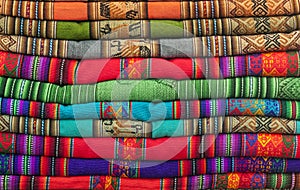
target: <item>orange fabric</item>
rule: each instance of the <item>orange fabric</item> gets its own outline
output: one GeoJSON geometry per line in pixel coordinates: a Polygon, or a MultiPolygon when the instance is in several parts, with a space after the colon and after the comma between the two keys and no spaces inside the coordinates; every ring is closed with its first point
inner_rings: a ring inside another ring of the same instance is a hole
{"type": "Polygon", "coordinates": [[[181,14],[180,3],[176,2],[153,2],[148,4],[148,18],[151,19],[159,18],[164,19],[170,18],[177,19],[181,19],[181,14]],[[159,10],[161,11],[156,11],[159,10]]]}
{"type": "Polygon", "coordinates": [[[87,6],[88,4],[84,2],[71,2],[73,3],[67,2],[56,2],[58,3],[54,3],[54,10],[53,12],[54,16],[54,20],[86,20],[88,19],[88,15],[87,10],[88,10],[87,6]]]}

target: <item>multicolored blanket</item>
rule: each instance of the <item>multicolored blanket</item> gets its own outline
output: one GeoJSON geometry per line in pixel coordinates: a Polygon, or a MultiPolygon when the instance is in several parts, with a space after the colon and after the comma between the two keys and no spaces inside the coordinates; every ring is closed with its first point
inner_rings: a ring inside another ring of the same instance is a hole
{"type": "Polygon", "coordinates": [[[143,1],[129,0],[0,0],[0,115],[0,184],[0,189],[103,189],[107,190],[158,189],[164,190],[231,189],[243,188],[248,189],[279,188],[300,189],[300,78],[300,0],[202,0],[196,1],[174,0],[149,0],[143,1]]]}
{"type": "Polygon", "coordinates": [[[234,78],[215,80],[205,79],[207,80],[183,80],[179,81],[175,80],[158,79],[152,80],[116,80],[101,82],[96,84],[78,85],[66,85],[62,86],[49,83],[37,82],[29,80],[0,77],[0,97],[44,102],[45,103],[58,103],[66,105],[73,104],[80,104],[92,102],[115,101],[162,101],[185,100],[209,99],[213,98],[217,99],[232,98],[260,98],[275,99],[300,100],[300,95],[298,91],[300,87],[300,78],[280,78],[252,77],[234,78]]]}
{"type": "Polygon", "coordinates": [[[214,174],[212,175],[208,174],[196,176],[173,178],[140,179],[124,178],[108,176],[87,176],[65,177],[47,176],[1,175],[0,178],[0,187],[8,189],[22,189],[26,190],[31,189],[95,189],[102,189],[106,188],[115,189],[160,189],[164,190],[183,189],[191,190],[200,189],[222,189],[227,188],[232,189],[236,189],[240,188],[245,189],[277,188],[300,189],[300,174],[288,174],[284,173],[280,174],[252,173],[227,173],[225,174],[214,174]]]}
{"type": "Polygon", "coordinates": [[[132,160],[177,160],[201,158],[206,158],[236,156],[243,156],[252,157],[257,156],[268,157],[291,158],[300,158],[300,153],[298,148],[300,144],[300,135],[289,135],[261,133],[255,134],[246,133],[240,134],[217,134],[198,136],[184,137],[162,138],[155,139],[149,138],[80,138],[60,137],[38,136],[10,133],[0,133],[0,153],[22,154],[25,155],[72,158],[100,158],[109,159],[132,160]]]}
{"type": "Polygon", "coordinates": [[[56,119],[130,119],[144,121],[150,121],[170,119],[189,119],[206,117],[225,116],[256,116],[279,117],[290,119],[300,119],[300,102],[296,101],[269,99],[220,99],[198,100],[184,101],[158,102],[141,102],[135,101],[113,102],[96,102],[83,104],[65,105],[59,104],[20,100],[5,98],[0,99],[1,107],[0,114],[9,115],[56,119]]]}
{"type": "Polygon", "coordinates": [[[289,33],[260,34],[256,35],[230,36],[211,36],[187,38],[165,39],[128,39],[106,40],[97,40],[75,41],[39,38],[10,35],[0,35],[0,50],[18,53],[65,58],[82,59],[104,58],[121,57],[144,57],[146,58],[153,57],[172,58],[179,57],[226,56],[235,55],[242,55],[254,53],[261,53],[277,51],[284,51],[299,50],[300,42],[300,31],[299,30],[289,33]]]}
{"type": "Polygon", "coordinates": [[[242,1],[230,0],[217,0],[211,1],[207,0],[195,1],[180,1],[168,2],[160,1],[156,2],[128,1],[122,1],[116,2],[112,1],[104,2],[57,2],[21,1],[1,0],[1,5],[0,14],[34,19],[49,20],[93,20],[116,19],[180,19],[203,18],[235,17],[260,16],[289,15],[299,14],[300,10],[299,1],[295,0],[262,0],[246,0],[242,1]]]}
{"type": "Polygon", "coordinates": [[[154,58],[125,58],[73,60],[69,59],[62,59],[50,57],[34,56],[6,52],[0,50],[0,76],[4,76],[12,78],[20,78],[63,85],[70,84],[90,84],[110,80],[121,79],[119,80],[135,79],[166,78],[179,80],[188,79],[218,79],[236,77],[253,76],[276,77],[296,77],[300,76],[299,51],[261,53],[257,54],[251,54],[235,56],[204,58],[176,58],[172,59],[154,58]]]}
{"type": "Polygon", "coordinates": [[[254,157],[221,157],[186,160],[152,161],[139,161],[135,160],[131,161],[125,160],[82,159],[32,156],[9,154],[0,154],[1,166],[0,175],[24,175],[47,176],[72,176],[95,175],[99,175],[119,177],[130,178],[167,178],[193,176],[206,174],[227,173],[235,172],[242,173],[250,173],[254,172],[267,173],[299,173],[300,171],[299,167],[300,159],[293,159],[254,157]]]}
{"type": "Polygon", "coordinates": [[[4,29],[0,31],[0,34],[13,35],[19,35],[35,37],[50,38],[69,40],[109,39],[136,38],[182,38],[218,35],[248,35],[253,34],[276,33],[278,32],[285,33],[291,32],[299,29],[300,15],[293,15],[294,16],[258,17],[242,17],[207,19],[175,20],[113,20],[91,21],[74,22],[70,21],[35,20],[20,18],[21,17],[4,16],[0,17],[0,28],[4,29]]]}
{"type": "Polygon", "coordinates": [[[0,115],[0,132],[7,132],[29,134],[33,135],[50,136],[81,137],[146,137],[157,138],[164,137],[187,136],[226,133],[270,133],[293,134],[300,134],[300,120],[291,120],[275,117],[257,117],[241,116],[215,117],[196,119],[174,120],[163,120],[151,122],[145,122],[133,120],[125,120],[107,119],[99,120],[95,119],[73,120],[56,120],[14,116],[6,115],[0,115]]]}

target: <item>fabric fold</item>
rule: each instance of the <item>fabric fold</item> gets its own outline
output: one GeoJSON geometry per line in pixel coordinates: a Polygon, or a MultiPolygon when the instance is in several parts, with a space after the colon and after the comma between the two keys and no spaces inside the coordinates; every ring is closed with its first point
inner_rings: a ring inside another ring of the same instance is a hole
{"type": "Polygon", "coordinates": [[[116,19],[179,19],[202,18],[236,17],[259,16],[290,15],[300,13],[299,1],[295,0],[280,0],[276,1],[270,0],[266,0],[262,2],[258,0],[249,1],[221,0],[208,1],[208,0],[199,1],[163,2],[142,2],[138,1],[114,2],[47,2],[21,1],[1,0],[1,5],[0,14],[6,15],[17,16],[34,19],[51,20],[93,20],[116,19]]]}
{"type": "Polygon", "coordinates": [[[154,189],[169,190],[192,189],[254,189],[281,188],[300,189],[300,20],[300,0],[292,0],[138,0],[0,0],[0,189],[104,189],[111,190],[154,189]]]}
{"type": "Polygon", "coordinates": [[[72,176],[95,175],[101,175],[117,177],[132,178],[164,178],[183,177],[207,174],[229,173],[233,172],[242,173],[268,173],[299,173],[299,159],[289,159],[265,157],[221,157],[186,160],[152,161],[137,161],[92,159],[62,158],[50,157],[32,156],[9,154],[0,154],[0,158],[6,162],[1,167],[0,175],[13,175],[58,176],[72,176]]]}
{"type": "Polygon", "coordinates": [[[123,79],[145,79],[156,78],[181,80],[188,79],[218,79],[236,77],[252,76],[273,77],[296,77],[300,76],[299,55],[299,51],[275,52],[253,54],[249,54],[242,56],[234,56],[203,58],[176,58],[172,59],[154,58],[121,58],[81,60],[52,58],[54,57],[33,56],[0,51],[0,76],[4,76],[12,78],[21,78],[31,80],[37,80],[41,82],[46,82],[63,85],[70,84],[91,84],[108,80],[123,79]]]}
{"type": "Polygon", "coordinates": [[[225,134],[209,135],[186,137],[160,138],[156,139],[148,138],[77,138],[38,136],[10,133],[0,133],[1,146],[0,153],[5,153],[53,157],[76,158],[98,158],[109,159],[132,160],[179,160],[199,158],[227,157],[230,156],[237,157],[241,156],[250,157],[257,157],[300,158],[299,146],[300,140],[300,135],[289,135],[261,133],[255,134],[246,133],[240,134],[225,134]]]}
{"type": "Polygon", "coordinates": [[[61,86],[54,84],[22,79],[16,79],[0,77],[0,97],[42,102],[47,103],[57,103],[66,105],[75,104],[81,104],[93,102],[116,101],[155,101],[194,100],[211,99],[240,98],[261,98],[272,99],[295,100],[300,100],[300,95],[298,91],[300,87],[300,78],[284,78],[250,77],[223,79],[215,80],[211,79],[201,80],[182,80],[182,81],[162,79],[148,80],[115,80],[85,85],[67,85],[61,86]]]}
{"type": "Polygon", "coordinates": [[[84,104],[65,105],[53,103],[45,103],[41,102],[20,100],[5,98],[0,98],[1,107],[0,114],[5,115],[24,116],[41,118],[58,119],[128,119],[144,121],[149,121],[176,119],[191,119],[207,117],[224,116],[255,116],[278,117],[289,119],[300,119],[299,111],[300,107],[300,102],[298,101],[267,99],[224,99],[194,100],[189,101],[151,102],[123,101],[125,102],[96,102],[84,104]]]}
{"type": "Polygon", "coordinates": [[[288,173],[276,174],[254,173],[228,173],[226,174],[216,174],[212,175],[208,174],[196,176],[173,178],[140,179],[106,176],[81,176],[67,177],[45,176],[34,176],[0,175],[0,184],[3,189],[22,189],[26,190],[31,189],[102,189],[106,188],[117,189],[160,189],[164,190],[181,189],[195,190],[196,189],[222,189],[227,188],[231,189],[235,188],[244,189],[278,188],[291,188],[300,189],[300,177],[298,173],[286,174],[288,173]]]}
{"type": "Polygon", "coordinates": [[[36,118],[1,115],[0,118],[0,132],[7,132],[28,134],[32,135],[51,136],[76,137],[149,137],[153,138],[187,136],[213,134],[228,133],[270,133],[293,134],[300,134],[300,120],[290,120],[282,118],[270,117],[228,116],[230,117],[215,117],[196,119],[174,120],[165,120],[150,122],[145,122],[133,120],[107,119],[100,120],[94,119],[60,120],[42,119],[36,118]]]}
{"type": "Polygon", "coordinates": [[[35,37],[69,40],[109,39],[136,38],[181,38],[207,36],[220,35],[247,35],[273,33],[288,33],[300,29],[297,23],[300,23],[300,15],[293,15],[294,16],[258,17],[243,17],[207,19],[177,20],[113,20],[91,21],[74,22],[70,21],[54,21],[38,20],[24,19],[19,17],[3,16],[0,20],[0,28],[4,28],[0,32],[0,34],[13,35],[19,35],[35,37]]]}
{"type": "Polygon", "coordinates": [[[278,51],[286,51],[299,50],[300,42],[300,31],[298,30],[290,33],[279,33],[254,35],[232,36],[214,36],[187,38],[154,39],[130,39],[104,40],[96,40],[74,41],[39,38],[10,35],[0,35],[0,41],[5,42],[6,43],[0,43],[0,50],[5,51],[34,55],[48,56],[64,58],[79,59],[109,58],[116,57],[143,57],[147,58],[154,57],[166,58],[185,57],[206,57],[221,56],[242,55],[254,53],[262,53],[278,51]]]}

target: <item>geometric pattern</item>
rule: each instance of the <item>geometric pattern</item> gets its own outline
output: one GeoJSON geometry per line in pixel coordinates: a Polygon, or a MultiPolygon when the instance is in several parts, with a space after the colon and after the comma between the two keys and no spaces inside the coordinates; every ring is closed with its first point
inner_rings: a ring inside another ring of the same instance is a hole
{"type": "Polygon", "coordinates": [[[272,131],[272,133],[285,133],[290,134],[294,133],[295,129],[296,122],[292,120],[282,119],[284,118],[268,117],[251,117],[239,116],[236,116],[232,117],[232,132],[237,132],[242,131],[245,133],[249,132],[264,133],[268,133],[272,131]]]}

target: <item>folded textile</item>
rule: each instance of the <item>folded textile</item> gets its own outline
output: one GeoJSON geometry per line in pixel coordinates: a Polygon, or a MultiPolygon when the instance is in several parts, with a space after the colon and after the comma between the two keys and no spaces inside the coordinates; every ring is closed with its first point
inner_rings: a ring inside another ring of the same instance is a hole
{"type": "Polygon", "coordinates": [[[169,120],[157,121],[151,122],[152,128],[152,138],[182,136],[203,135],[207,134],[230,133],[269,133],[292,134],[296,134],[300,133],[300,120],[289,120],[281,118],[271,117],[260,117],[238,116],[231,116],[229,117],[214,117],[197,119],[177,120],[169,120]]]}
{"type": "Polygon", "coordinates": [[[291,16],[261,17],[252,17],[212,19],[174,20],[113,20],[91,21],[74,22],[62,21],[31,20],[18,17],[4,16],[0,18],[0,28],[4,29],[0,31],[0,34],[15,35],[19,35],[35,37],[49,38],[69,40],[107,39],[134,38],[178,38],[204,36],[219,35],[248,35],[253,34],[276,33],[280,32],[285,33],[300,29],[297,23],[300,23],[300,15],[295,15],[291,16]]]}
{"type": "Polygon", "coordinates": [[[0,175],[29,175],[52,176],[71,176],[94,175],[101,175],[134,178],[162,178],[179,177],[192,176],[204,174],[229,173],[232,172],[242,172],[246,173],[250,172],[273,173],[299,173],[300,169],[299,168],[300,159],[290,159],[263,157],[224,157],[208,158],[188,160],[172,160],[163,162],[161,161],[137,161],[115,160],[91,159],[65,158],[48,157],[7,154],[0,154],[1,166],[0,175]]]}
{"type": "Polygon", "coordinates": [[[74,138],[60,137],[38,136],[10,133],[0,133],[0,153],[6,153],[38,156],[88,158],[118,159],[123,160],[178,160],[200,158],[204,158],[235,156],[243,156],[252,157],[257,156],[268,157],[291,158],[300,158],[300,153],[298,148],[300,144],[300,135],[289,135],[261,133],[255,134],[246,133],[240,134],[227,134],[209,135],[186,137],[160,138],[155,139],[149,138],[74,138]]]}
{"type": "MultiPolygon", "coordinates": [[[[94,120],[90,119],[80,120],[55,120],[34,118],[13,116],[7,115],[0,115],[0,132],[8,132],[28,134],[36,135],[55,136],[78,137],[151,137],[151,123],[132,120],[94,120]]],[[[295,125],[291,123],[288,130],[292,133],[295,129],[295,125]]]]}
{"type": "MultiPolygon", "coordinates": [[[[80,2],[103,2],[100,0],[28,0],[31,1],[37,1],[52,2],[77,2],[77,1],[80,2]]],[[[160,0],[144,0],[144,1],[142,0],[142,2],[160,2],[160,0]]],[[[164,0],[167,2],[171,2],[184,1],[186,0],[164,0]]],[[[119,2],[123,2],[127,0],[108,0],[114,2],[114,1],[119,2]]]]}
{"type": "Polygon", "coordinates": [[[67,85],[61,86],[54,84],[28,80],[24,79],[17,79],[0,77],[0,97],[37,101],[46,103],[75,104],[80,104],[93,102],[112,101],[153,101],[158,100],[163,101],[184,100],[230,98],[268,98],[294,100],[300,100],[300,96],[298,89],[300,86],[300,78],[249,77],[222,79],[216,80],[212,79],[192,80],[183,80],[179,81],[175,80],[160,79],[150,80],[116,80],[101,82],[96,84],[78,85],[67,85]]]}
{"type": "Polygon", "coordinates": [[[0,98],[1,107],[0,114],[5,115],[23,116],[43,118],[56,119],[111,119],[115,118],[120,119],[130,119],[144,121],[150,121],[170,119],[190,119],[204,117],[227,116],[255,116],[278,117],[282,117],[288,119],[300,119],[300,101],[295,101],[268,99],[218,99],[185,101],[155,102],[133,102],[129,101],[119,102],[96,102],[84,104],[65,105],[53,103],[47,103],[12,99],[6,98],[0,98]]]}
{"type": "Polygon", "coordinates": [[[212,36],[188,38],[158,39],[154,40],[146,39],[128,39],[106,40],[98,40],[74,41],[39,38],[9,35],[0,35],[0,50],[5,51],[35,55],[58,57],[63,58],[86,59],[100,58],[121,57],[161,57],[165,58],[184,57],[218,56],[243,55],[253,53],[261,53],[277,51],[299,50],[300,44],[300,30],[289,33],[279,33],[254,35],[232,36],[212,36]]]}
{"type": "Polygon", "coordinates": [[[242,56],[214,57],[210,58],[176,58],[172,59],[152,58],[122,58],[83,60],[75,60],[54,58],[50,57],[34,56],[5,52],[0,50],[0,76],[4,76],[14,78],[20,78],[58,84],[62,85],[67,84],[88,84],[117,79],[139,79],[156,78],[183,79],[224,78],[248,76],[261,76],[284,77],[296,77],[300,76],[300,67],[299,65],[300,59],[299,51],[275,52],[255,54],[249,54],[242,56]]]}
{"type": "Polygon", "coordinates": [[[55,120],[23,117],[4,115],[0,115],[0,132],[8,132],[28,134],[34,135],[51,136],[82,137],[146,137],[157,138],[164,137],[187,136],[224,133],[270,133],[293,134],[300,134],[300,120],[289,120],[281,118],[269,117],[254,117],[242,116],[216,117],[196,119],[178,120],[165,120],[150,122],[146,122],[130,120],[116,120],[112,119],[96,120],[89,119],[81,120],[55,120]]]}
{"type": "Polygon", "coordinates": [[[300,13],[299,1],[295,0],[266,0],[262,1],[256,0],[239,1],[233,0],[196,1],[170,2],[143,2],[137,1],[109,2],[55,2],[21,1],[1,0],[1,5],[0,14],[7,15],[16,16],[34,19],[51,20],[92,20],[115,19],[178,19],[201,18],[237,17],[245,16],[262,16],[285,15],[290,15],[300,13]]]}
{"type": "Polygon", "coordinates": [[[300,175],[296,173],[289,174],[285,173],[279,174],[254,173],[227,173],[225,174],[208,174],[196,176],[174,178],[140,179],[106,176],[81,176],[67,177],[45,176],[34,176],[0,175],[0,187],[4,189],[26,189],[24,190],[33,189],[110,189],[134,189],[138,190],[153,189],[169,190],[178,189],[186,189],[190,190],[203,189],[222,189],[226,188],[233,189],[244,189],[279,188],[300,189],[300,175]]]}

